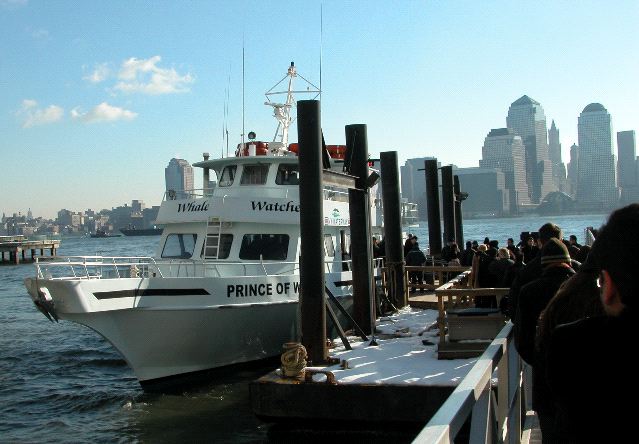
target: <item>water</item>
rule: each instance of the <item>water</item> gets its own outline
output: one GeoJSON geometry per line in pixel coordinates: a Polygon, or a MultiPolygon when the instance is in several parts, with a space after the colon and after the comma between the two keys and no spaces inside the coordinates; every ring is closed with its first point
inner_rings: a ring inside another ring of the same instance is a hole
{"type": "MultiPolygon", "coordinates": [[[[475,240],[481,243],[485,237],[498,240],[500,246],[506,246],[506,240],[511,237],[518,243],[521,231],[536,231],[547,222],[553,222],[560,226],[566,239],[571,235],[576,235],[580,244],[585,243],[584,228],[591,226],[598,229],[605,221],[607,215],[599,215],[543,216],[539,216],[512,218],[503,219],[497,218],[473,219],[464,221],[464,241],[475,240]]],[[[428,226],[426,222],[421,222],[418,228],[409,228],[411,233],[418,236],[420,245],[424,248],[428,245],[428,226]]],[[[459,246],[463,251],[464,245],[459,246]]]]}
{"type": "MultiPolygon", "coordinates": [[[[256,419],[251,412],[247,383],[270,369],[261,369],[218,380],[178,395],[145,394],[127,365],[105,340],[89,329],[69,322],[51,323],[35,309],[23,285],[22,279],[34,273],[33,265],[0,266],[0,441],[5,442],[230,442],[305,441],[312,439],[344,439],[343,431],[319,435],[306,429],[276,429],[256,419]]],[[[602,225],[604,215],[592,216],[568,216],[548,218],[486,219],[465,221],[465,239],[483,240],[485,236],[498,239],[502,245],[509,236],[518,239],[520,231],[535,231],[549,219],[563,227],[565,235],[574,234],[583,242],[583,227],[602,225]]],[[[96,238],[64,238],[59,251],[60,255],[153,255],[159,236],[146,237],[96,238]]],[[[358,430],[348,434],[349,440],[371,442],[409,442],[412,432],[358,430]]],[[[427,228],[410,229],[420,237],[423,246],[427,243],[427,228]]]]}

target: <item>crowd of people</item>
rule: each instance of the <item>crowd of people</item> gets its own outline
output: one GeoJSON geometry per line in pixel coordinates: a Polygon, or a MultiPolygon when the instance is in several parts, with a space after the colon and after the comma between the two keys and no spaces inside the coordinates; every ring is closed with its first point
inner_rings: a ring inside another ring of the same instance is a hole
{"type": "Polygon", "coordinates": [[[627,405],[637,391],[631,378],[630,353],[638,335],[632,327],[636,316],[635,300],[639,286],[634,274],[639,268],[639,258],[636,254],[639,244],[639,204],[633,204],[612,213],[607,222],[599,231],[592,247],[580,246],[573,235],[565,242],[560,227],[549,222],[540,228],[536,253],[516,274],[511,285],[506,309],[514,325],[515,345],[522,359],[532,367],[533,408],[538,415],[544,443],[601,442],[624,442],[630,435],[634,409],[627,405]]]}
{"type": "MultiPolygon", "coordinates": [[[[600,230],[592,247],[579,244],[576,236],[571,235],[565,240],[560,226],[547,222],[533,235],[523,236],[518,244],[510,237],[502,248],[497,240],[468,241],[462,251],[452,239],[441,251],[443,263],[470,266],[478,261],[479,287],[509,288],[509,295],[501,299],[500,309],[511,318],[516,349],[522,358],[532,369],[532,402],[539,419],[543,443],[625,442],[632,433],[634,410],[632,406],[637,390],[632,378],[632,351],[639,336],[633,325],[636,321],[636,298],[639,293],[639,280],[634,275],[639,269],[639,204],[633,204],[613,212],[600,230]]],[[[424,265],[426,258],[419,248],[417,236],[409,235],[404,247],[406,265],[424,265]]],[[[497,308],[496,297],[485,297],[475,301],[478,307],[497,308]]],[[[419,274],[410,279],[421,279],[419,274]]]]}
{"type": "MultiPolygon", "coordinates": [[[[538,235],[525,238],[517,246],[511,238],[502,249],[497,241],[486,238],[482,244],[468,242],[463,252],[451,241],[441,257],[457,259],[464,265],[470,265],[475,257],[479,258],[479,287],[509,287],[509,294],[501,300],[501,308],[513,321],[515,346],[521,357],[532,369],[532,406],[538,415],[543,443],[623,442],[631,431],[633,409],[626,405],[637,391],[631,379],[630,352],[638,335],[631,326],[636,320],[635,298],[639,289],[639,283],[633,274],[639,270],[639,203],[612,212],[607,222],[599,231],[592,247],[579,245],[574,234],[564,240],[561,227],[548,222],[538,229],[538,235]]],[[[497,300],[482,298],[476,305],[487,307],[495,306],[497,300]]]]}

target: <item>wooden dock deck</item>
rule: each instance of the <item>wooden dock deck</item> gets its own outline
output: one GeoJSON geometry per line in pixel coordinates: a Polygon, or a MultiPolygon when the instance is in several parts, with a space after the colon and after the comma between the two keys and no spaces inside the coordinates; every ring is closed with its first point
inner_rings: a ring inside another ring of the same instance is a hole
{"type": "Polygon", "coordinates": [[[61,241],[60,239],[51,239],[44,236],[40,236],[35,239],[31,239],[24,236],[0,236],[0,265],[5,264],[12,264],[16,265],[22,262],[33,262],[37,256],[41,260],[47,258],[52,258],[56,257],[61,241]],[[45,251],[49,251],[49,255],[45,256],[45,251]]]}

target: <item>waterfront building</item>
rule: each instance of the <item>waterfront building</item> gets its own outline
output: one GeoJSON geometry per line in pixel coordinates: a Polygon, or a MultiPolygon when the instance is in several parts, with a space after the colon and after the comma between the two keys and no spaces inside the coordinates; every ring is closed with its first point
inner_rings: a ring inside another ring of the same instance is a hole
{"type": "Polygon", "coordinates": [[[494,216],[499,217],[511,214],[510,201],[510,192],[506,187],[506,176],[500,169],[476,167],[469,168],[458,168],[454,169],[454,174],[458,176],[460,181],[460,186],[462,190],[468,192],[468,198],[462,203],[462,214],[466,217],[481,217],[494,216]]]}
{"type": "Polygon", "coordinates": [[[507,127],[515,131],[522,139],[525,149],[526,179],[532,203],[539,203],[548,193],[557,190],[552,181],[552,169],[550,170],[539,162],[550,160],[548,151],[546,118],[540,103],[525,95],[511,104],[507,117],[507,127]]]}
{"type": "Polygon", "coordinates": [[[187,161],[183,159],[172,158],[165,170],[166,192],[179,198],[183,198],[187,197],[184,192],[184,190],[193,190],[194,188],[193,169],[187,161]]]}
{"type": "MultiPolygon", "coordinates": [[[[431,160],[435,157],[423,157],[419,158],[408,159],[403,166],[400,166],[401,186],[401,196],[409,202],[416,203],[418,207],[419,220],[427,220],[426,189],[426,185],[424,168],[425,160],[431,160]]],[[[438,161],[438,167],[442,166],[438,161]]]]}
{"type": "Polygon", "coordinates": [[[570,160],[568,165],[567,176],[567,194],[574,198],[576,194],[578,178],[578,171],[579,149],[578,145],[573,144],[570,149],[570,160]]]}
{"type": "Polygon", "coordinates": [[[554,185],[558,191],[566,192],[566,167],[562,160],[561,147],[559,132],[553,118],[551,127],[548,131],[548,137],[549,157],[552,164],[552,176],[554,185]]]}
{"type": "Polygon", "coordinates": [[[530,204],[530,195],[526,178],[524,145],[521,137],[515,133],[512,129],[506,128],[499,128],[497,129],[492,129],[486,137],[482,149],[482,158],[479,163],[481,168],[488,168],[499,169],[504,173],[505,179],[505,186],[508,190],[509,194],[510,209],[514,214],[521,206],[530,204]]]}
{"type": "Polygon", "coordinates": [[[635,130],[617,132],[618,166],[618,183],[621,190],[621,199],[623,203],[629,203],[639,201],[639,183],[637,179],[638,174],[636,156],[636,145],[635,130]]]}
{"type": "Polygon", "coordinates": [[[578,206],[583,210],[608,210],[615,207],[619,200],[619,191],[617,185],[616,164],[613,150],[612,125],[611,117],[605,107],[599,103],[591,103],[584,108],[578,119],[579,158],[578,169],[578,178],[576,198],[578,206]]]}

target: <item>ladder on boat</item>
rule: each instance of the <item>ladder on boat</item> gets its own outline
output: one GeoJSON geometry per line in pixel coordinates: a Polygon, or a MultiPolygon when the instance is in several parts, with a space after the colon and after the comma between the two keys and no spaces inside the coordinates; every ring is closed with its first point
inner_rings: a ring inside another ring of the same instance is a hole
{"type": "Polygon", "coordinates": [[[218,259],[220,248],[221,235],[222,227],[222,223],[218,217],[209,217],[207,224],[207,229],[205,246],[204,257],[206,259],[218,259]]]}

